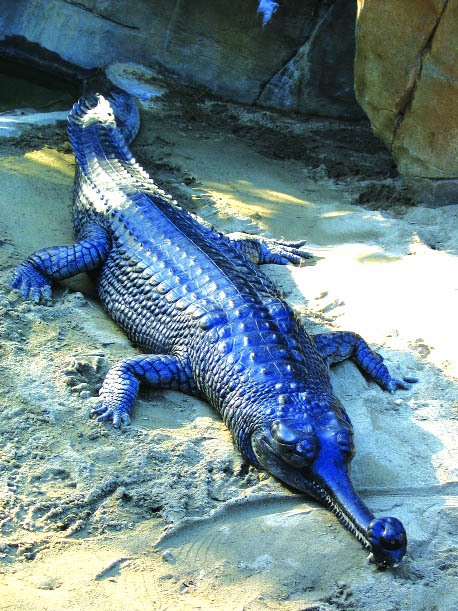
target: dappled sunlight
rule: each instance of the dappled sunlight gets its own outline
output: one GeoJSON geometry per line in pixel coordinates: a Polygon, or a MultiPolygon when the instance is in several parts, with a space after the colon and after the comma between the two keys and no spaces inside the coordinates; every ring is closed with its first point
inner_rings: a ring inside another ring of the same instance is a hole
{"type": "Polygon", "coordinates": [[[35,250],[52,245],[71,243],[73,238],[71,214],[72,191],[74,171],[74,155],[63,153],[53,148],[44,147],[37,150],[7,156],[0,158],[0,182],[2,186],[2,203],[8,211],[1,219],[2,228],[16,244],[20,244],[21,252],[24,256],[35,250]]]}
{"type": "MultiPolygon", "coordinates": [[[[267,218],[271,218],[276,214],[273,210],[265,205],[262,204],[260,200],[247,202],[247,198],[243,198],[243,195],[228,191],[224,191],[219,188],[207,188],[206,193],[214,200],[215,205],[219,212],[226,213],[228,206],[234,214],[238,216],[259,216],[267,218]]],[[[261,222],[260,225],[266,228],[267,226],[261,222]]]]}
{"type": "Polygon", "coordinates": [[[361,255],[359,258],[361,263],[371,263],[386,264],[391,263],[402,260],[403,256],[395,256],[382,252],[372,252],[365,255],[361,255]]]}
{"type": "Polygon", "coordinates": [[[335,210],[321,214],[321,218],[333,218],[356,213],[355,212],[355,210],[335,210]]]}
{"type": "Polygon", "coordinates": [[[32,151],[25,154],[25,158],[30,158],[39,163],[42,163],[49,166],[56,167],[65,173],[70,174],[69,166],[70,165],[74,155],[63,153],[45,146],[44,148],[38,151],[32,151]]]}
{"type": "Polygon", "coordinates": [[[267,202],[277,204],[285,203],[309,206],[314,205],[305,198],[300,198],[294,195],[281,191],[260,187],[247,180],[237,180],[226,184],[215,182],[210,182],[206,183],[209,189],[222,196],[233,198],[233,194],[236,193],[246,202],[252,203],[259,202],[262,206],[262,202],[267,202]]]}
{"type": "Polygon", "coordinates": [[[69,177],[73,180],[74,170],[73,155],[71,154],[62,153],[54,149],[46,147],[38,151],[32,151],[25,154],[25,159],[30,159],[36,163],[41,164],[47,167],[63,174],[69,177]]]}
{"type": "MultiPolygon", "coordinates": [[[[253,217],[260,228],[275,232],[275,226],[281,218],[284,224],[284,219],[300,219],[305,213],[304,208],[310,208],[315,205],[307,199],[301,198],[296,195],[277,190],[259,187],[247,180],[237,180],[225,184],[218,182],[205,182],[205,193],[212,198],[218,211],[224,214],[230,211],[231,215],[246,217],[253,217]]],[[[282,235],[285,228],[283,227],[282,235]]]]}
{"type": "MultiPolygon", "coordinates": [[[[275,190],[257,187],[248,181],[244,180],[239,180],[234,183],[233,189],[243,192],[248,192],[251,196],[277,204],[277,203],[282,202],[303,205],[313,205],[310,201],[295,196],[287,193],[275,190]]],[[[217,184],[213,186],[217,189],[217,184]]]]}
{"type": "Polygon", "coordinates": [[[54,149],[46,147],[42,149],[28,152],[24,155],[16,156],[11,156],[0,159],[0,172],[5,172],[17,174],[30,177],[37,177],[41,181],[52,182],[58,184],[63,184],[67,185],[73,183],[74,169],[74,158],[72,154],[62,153],[54,149]]]}

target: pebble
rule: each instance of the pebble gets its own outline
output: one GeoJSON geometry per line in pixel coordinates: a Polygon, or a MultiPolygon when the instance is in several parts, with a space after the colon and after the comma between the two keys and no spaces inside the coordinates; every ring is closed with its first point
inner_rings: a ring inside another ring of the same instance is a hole
{"type": "Polygon", "coordinates": [[[173,554],[168,550],[167,550],[162,553],[161,557],[164,562],[173,563],[177,562],[173,554]]]}

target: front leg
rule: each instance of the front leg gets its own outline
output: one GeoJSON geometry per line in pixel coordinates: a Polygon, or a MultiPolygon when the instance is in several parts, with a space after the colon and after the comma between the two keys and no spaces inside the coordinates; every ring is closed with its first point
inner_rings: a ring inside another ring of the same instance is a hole
{"type": "Polygon", "coordinates": [[[382,388],[392,393],[398,388],[405,389],[410,389],[409,385],[418,381],[417,378],[404,377],[402,381],[392,377],[384,363],[381,355],[373,351],[365,341],[357,334],[353,332],[331,332],[312,336],[314,343],[321,355],[329,365],[349,358],[354,361],[358,368],[374,381],[382,388]]]}
{"type": "Polygon", "coordinates": [[[155,387],[175,389],[188,393],[197,394],[197,388],[191,375],[177,357],[169,355],[148,354],[135,356],[122,361],[110,369],[106,376],[99,393],[101,400],[98,406],[92,410],[91,416],[98,416],[97,421],[111,420],[116,428],[123,424],[128,424],[130,420],[129,414],[137,396],[140,382],[144,381],[155,387]]]}
{"type": "Polygon", "coordinates": [[[107,258],[111,245],[111,241],[107,233],[101,226],[89,226],[84,235],[84,239],[70,246],[53,247],[37,251],[31,255],[16,267],[11,283],[12,287],[21,290],[23,298],[31,297],[36,303],[51,298],[51,280],[61,280],[72,277],[81,272],[87,272],[99,268],[107,258]]]}
{"type": "Polygon", "coordinates": [[[257,235],[253,235],[240,232],[229,233],[224,235],[238,251],[242,252],[252,263],[259,265],[264,264],[275,264],[286,265],[290,263],[296,265],[300,265],[304,259],[312,258],[312,255],[303,249],[306,242],[305,240],[293,242],[277,240],[257,235]]]}

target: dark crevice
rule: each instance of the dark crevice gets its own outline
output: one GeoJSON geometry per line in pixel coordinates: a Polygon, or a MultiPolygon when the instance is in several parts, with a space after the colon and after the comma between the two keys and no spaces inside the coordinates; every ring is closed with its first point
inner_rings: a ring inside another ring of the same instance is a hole
{"type": "Polygon", "coordinates": [[[405,99],[398,113],[395,128],[393,132],[393,136],[391,142],[390,149],[391,153],[399,130],[405,117],[412,105],[417,88],[418,81],[420,80],[423,69],[424,59],[431,49],[434,38],[443,15],[448,5],[448,0],[446,0],[442,9],[428,37],[420,54],[420,61],[418,70],[413,83],[410,89],[406,93],[405,99]]]}
{"type": "Polygon", "coordinates": [[[306,28],[301,42],[290,56],[284,61],[283,65],[279,68],[265,81],[260,85],[258,93],[252,103],[253,107],[257,105],[266,88],[277,75],[281,73],[296,56],[302,47],[311,39],[334,5],[338,0],[331,0],[316,7],[312,11],[311,18],[306,28]]]}
{"type": "Polygon", "coordinates": [[[140,28],[136,26],[126,24],[109,17],[100,13],[89,8],[83,4],[74,0],[63,0],[67,3],[80,9],[90,13],[102,19],[110,22],[125,28],[133,30],[140,30],[140,28]]]}
{"type": "Polygon", "coordinates": [[[29,41],[26,37],[18,35],[6,36],[0,43],[0,61],[2,64],[2,71],[6,72],[10,71],[14,75],[20,71],[27,74],[30,81],[35,79],[34,71],[39,71],[37,77],[41,81],[48,74],[48,81],[57,77],[71,83],[82,83],[94,74],[94,69],[87,69],[83,68],[63,59],[58,53],[51,51],[38,43],[29,41]]]}

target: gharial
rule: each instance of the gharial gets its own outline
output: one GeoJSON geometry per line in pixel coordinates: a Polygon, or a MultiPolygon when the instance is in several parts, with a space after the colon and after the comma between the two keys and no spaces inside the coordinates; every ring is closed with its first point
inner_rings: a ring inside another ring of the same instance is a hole
{"type": "Polygon", "coordinates": [[[131,96],[115,88],[107,95],[89,94],[75,104],[68,118],[68,134],[77,160],[73,204],[75,245],[40,249],[17,266],[11,285],[36,302],[51,296],[51,281],[65,279],[84,271],[96,274],[99,297],[108,313],[144,352],[111,367],[100,390],[100,404],[92,411],[99,421],[110,420],[117,427],[127,422],[141,382],[174,389],[205,398],[222,416],[243,456],[255,467],[266,469],[287,484],[319,500],[334,513],[370,552],[370,559],[380,567],[395,566],[405,555],[407,539],[403,524],[394,517],[375,518],[353,488],[348,471],[354,452],[352,425],[330,382],[329,365],[350,357],[364,373],[385,390],[407,389],[416,378],[392,378],[381,357],[355,332],[334,332],[309,335],[296,314],[257,265],[266,263],[297,264],[310,255],[303,250],[304,242],[285,242],[239,233],[223,235],[179,206],[159,188],[135,160],[127,144],[134,138],[140,125],[137,105],[131,96]]]}

